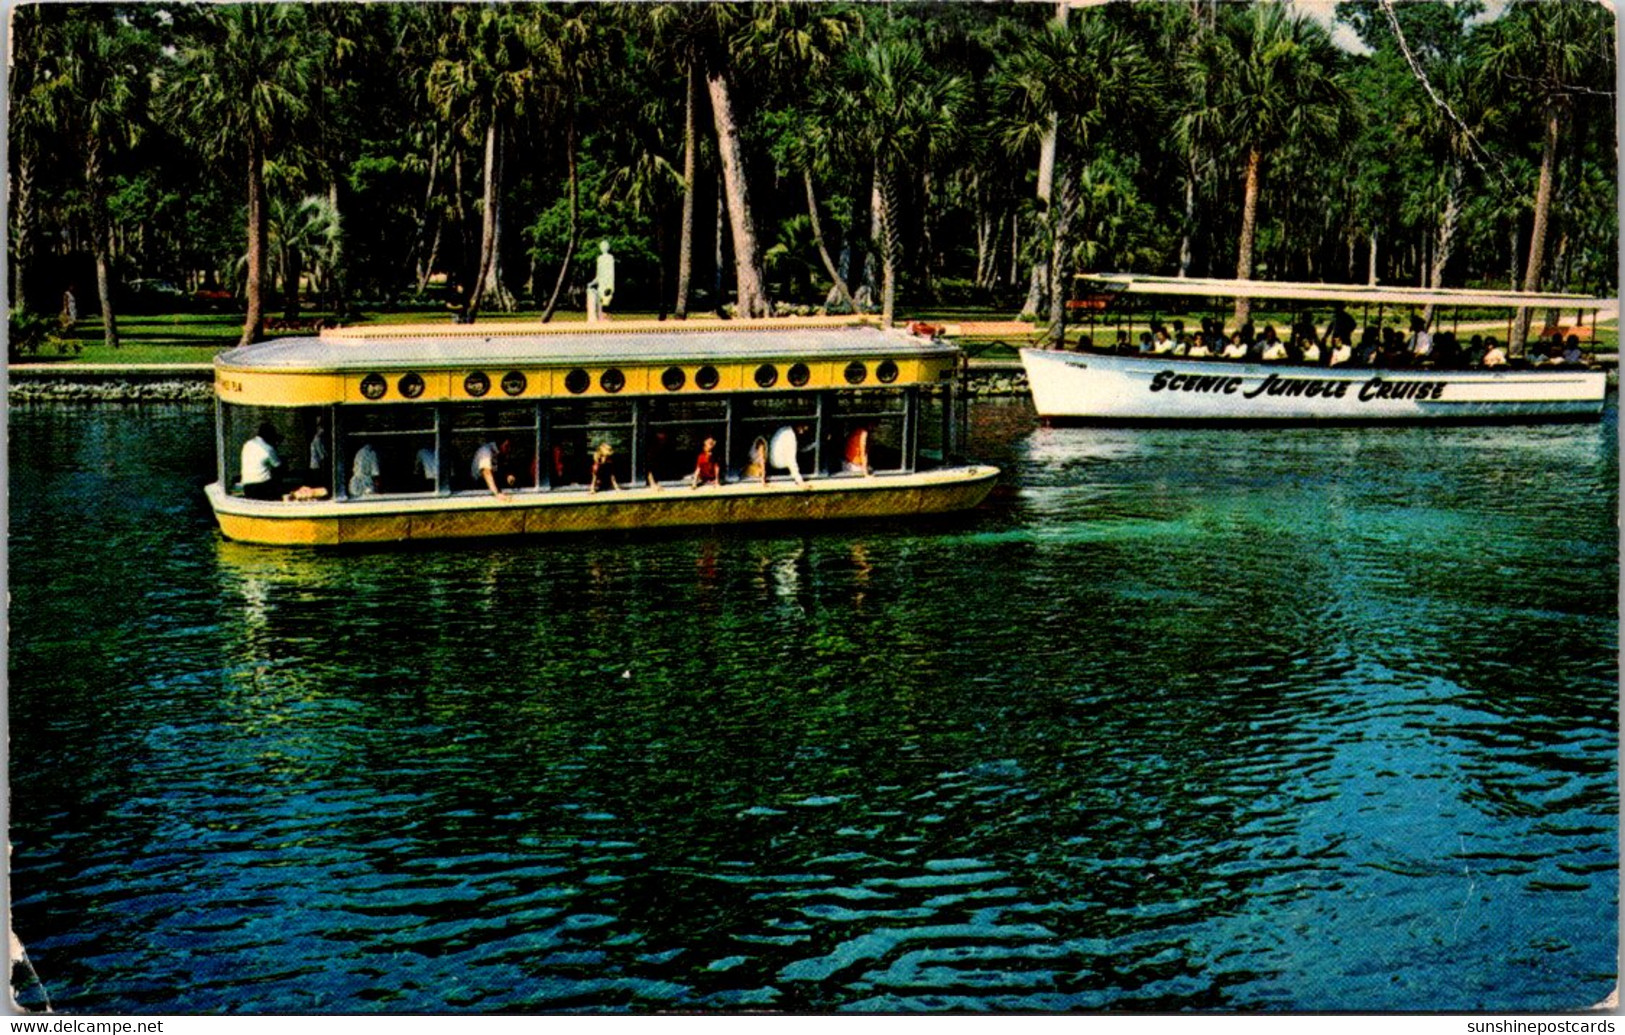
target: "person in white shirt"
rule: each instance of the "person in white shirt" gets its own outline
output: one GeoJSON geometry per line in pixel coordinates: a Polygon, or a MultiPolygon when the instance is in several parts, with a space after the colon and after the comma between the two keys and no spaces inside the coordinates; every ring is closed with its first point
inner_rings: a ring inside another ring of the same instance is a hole
{"type": "Polygon", "coordinates": [[[1430,360],[1433,347],[1432,337],[1428,332],[1424,323],[1420,317],[1412,317],[1410,322],[1411,336],[1409,349],[1412,363],[1418,365],[1430,360]]]}
{"type": "Polygon", "coordinates": [[[1230,343],[1223,349],[1222,356],[1229,359],[1242,359],[1246,358],[1248,350],[1241,333],[1238,332],[1232,336],[1230,343]]]}
{"type": "Polygon", "coordinates": [[[438,484],[438,459],[434,448],[424,447],[417,452],[414,464],[414,473],[428,483],[431,488],[438,484]]]}
{"type": "Polygon", "coordinates": [[[1266,342],[1260,358],[1271,362],[1284,360],[1288,358],[1288,352],[1286,347],[1279,339],[1266,342]]]}
{"type": "Polygon", "coordinates": [[[768,450],[768,470],[785,469],[790,473],[797,484],[803,487],[810,487],[800,471],[798,455],[799,447],[798,436],[806,433],[808,425],[803,424],[793,426],[787,425],[778,429],[771,438],[768,450]]]}
{"type": "Polygon", "coordinates": [[[1190,358],[1207,358],[1213,354],[1208,347],[1204,333],[1199,332],[1194,335],[1192,342],[1186,352],[1186,356],[1190,358]]]}
{"type": "Polygon", "coordinates": [[[371,443],[365,443],[358,449],[353,459],[351,476],[348,483],[348,495],[352,498],[358,498],[379,493],[378,479],[381,475],[381,467],[377,453],[371,443]]]}
{"type": "Polygon", "coordinates": [[[273,500],[281,497],[279,482],[282,469],[282,462],[275,448],[282,440],[282,436],[273,425],[267,422],[260,424],[256,436],[243,444],[240,457],[241,477],[244,497],[261,500],[273,500]]]}
{"type": "Polygon", "coordinates": [[[1508,366],[1508,359],[1506,351],[1494,337],[1486,338],[1486,350],[1481,362],[1482,366],[1486,368],[1495,368],[1508,366]]]}
{"type": "Polygon", "coordinates": [[[1352,349],[1346,340],[1338,337],[1332,337],[1332,348],[1329,359],[1329,365],[1333,367],[1341,366],[1350,362],[1352,358],[1352,349]]]}
{"type": "MultiPolygon", "coordinates": [[[[499,468],[506,463],[512,451],[512,441],[505,438],[499,443],[494,441],[485,443],[476,452],[471,465],[471,476],[477,481],[482,482],[497,499],[506,500],[510,498],[498,485],[499,468]]],[[[508,483],[513,483],[510,476],[508,483]]]]}
{"type": "Polygon", "coordinates": [[[1166,354],[1174,351],[1174,343],[1169,337],[1165,329],[1159,327],[1155,332],[1151,349],[1151,354],[1166,354]]]}
{"type": "Polygon", "coordinates": [[[1318,364],[1321,358],[1321,348],[1314,338],[1307,338],[1303,340],[1302,355],[1302,362],[1312,364],[1318,364]]]}

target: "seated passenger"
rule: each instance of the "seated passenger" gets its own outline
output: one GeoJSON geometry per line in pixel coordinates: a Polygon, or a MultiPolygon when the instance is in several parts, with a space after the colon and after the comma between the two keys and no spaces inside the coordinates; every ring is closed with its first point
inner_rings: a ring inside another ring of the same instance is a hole
{"type": "Polygon", "coordinates": [[[843,455],[843,471],[850,473],[857,473],[867,476],[872,476],[868,449],[871,430],[868,425],[858,425],[846,438],[843,455]]]}
{"type": "Polygon", "coordinates": [[[1118,331],[1115,346],[1116,350],[1120,352],[1129,352],[1134,350],[1130,340],[1129,331],[1118,331]]]}
{"type": "Polygon", "coordinates": [[[766,438],[758,436],[753,441],[749,451],[746,465],[743,470],[742,475],[744,479],[757,479],[763,484],[767,484],[767,465],[768,443],[766,438]]]}
{"type": "Polygon", "coordinates": [[[476,452],[471,465],[471,475],[476,482],[482,482],[491,493],[499,499],[506,500],[510,497],[499,486],[499,478],[504,486],[512,487],[515,482],[514,476],[502,470],[507,464],[512,453],[512,441],[504,437],[500,442],[492,441],[484,443],[476,452]]]}
{"type": "Polygon", "coordinates": [[[1381,338],[1380,331],[1374,327],[1366,327],[1359,346],[1355,349],[1352,362],[1354,366],[1367,367],[1376,366],[1381,356],[1380,342],[1381,338]]]}
{"type": "Polygon", "coordinates": [[[1151,350],[1151,354],[1168,354],[1173,352],[1175,345],[1165,328],[1158,327],[1154,335],[1151,350]]]}
{"type": "Polygon", "coordinates": [[[369,443],[362,445],[357,451],[353,459],[351,476],[348,483],[348,495],[352,498],[358,498],[378,493],[381,468],[377,454],[373,446],[369,443]]]}
{"type": "Polygon", "coordinates": [[[1288,350],[1284,343],[1278,340],[1270,340],[1266,339],[1258,357],[1263,361],[1272,362],[1282,361],[1288,359],[1288,350]]]}
{"type": "Polygon", "coordinates": [[[1587,361],[1585,356],[1581,349],[1580,341],[1577,335],[1570,335],[1567,339],[1566,345],[1562,357],[1565,364],[1572,365],[1585,365],[1587,361]]]}
{"type": "Polygon", "coordinates": [[[1301,360],[1307,364],[1319,364],[1322,357],[1322,351],[1318,343],[1313,337],[1302,339],[1301,360]]]}
{"type": "Polygon", "coordinates": [[[1330,340],[1329,366],[1337,367],[1349,364],[1353,357],[1353,352],[1347,341],[1335,335],[1330,340]]]}
{"type": "Polygon", "coordinates": [[[717,443],[715,436],[707,436],[704,440],[701,451],[697,456],[694,470],[691,477],[692,487],[698,489],[702,484],[717,485],[722,484],[722,475],[721,466],[714,453],[717,443]]]}
{"type": "Polygon", "coordinates": [[[256,436],[245,442],[240,454],[241,482],[244,496],[251,499],[276,500],[283,494],[280,485],[283,465],[275,447],[283,440],[279,431],[269,422],[259,424],[256,436]]]}
{"type": "Polygon", "coordinates": [[[602,489],[618,490],[619,486],[613,472],[613,446],[608,442],[602,442],[595,451],[590,474],[590,492],[596,493],[602,489]]]}
{"type": "Polygon", "coordinates": [[[1138,351],[1142,354],[1150,354],[1153,350],[1153,335],[1149,332],[1142,332],[1140,336],[1138,351]]]}
{"type": "Polygon", "coordinates": [[[1225,347],[1222,353],[1223,358],[1232,359],[1246,359],[1248,354],[1248,347],[1243,338],[1242,334],[1238,331],[1232,337],[1229,344],[1225,347]]]}
{"type": "Polygon", "coordinates": [[[1207,358],[1213,355],[1207,345],[1207,340],[1204,333],[1198,332],[1194,336],[1192,341],[1185,353],[1188,358],[1207,358]]]}
{"type": "Polygon", "coordinates": [[[1426,328],[1426,324],[1420,316],[1413,316],[1410,321],[1410,336],[1407,350],[1410,364],[1416,367],[1431,362],[1434,343],[1432,337],[1426,328]]]}
{"type": "Polygon", "coordinates": [[[427,482],[431,488],[438,484],[438,458],[434,449],[428,447],[418,450],[414,463],[414,475],[427,482]]]}
{"type": "Polygon", "coordinates": [[[1494,337],[1487,337],[1485,341],[1485,351],[1480,364],[1486,368],[1499,368],[1508,366],[1508,357],[1506,351],[1494,337]]]}

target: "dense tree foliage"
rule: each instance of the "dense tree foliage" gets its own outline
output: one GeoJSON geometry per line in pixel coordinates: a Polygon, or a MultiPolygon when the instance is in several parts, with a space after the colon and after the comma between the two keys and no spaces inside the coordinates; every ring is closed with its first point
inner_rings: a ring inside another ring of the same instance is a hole
{"type": "Polygon", "coordinates": [[[82,310],[100,307],[112,343],[119,309],[144,304],[156,283],[244,312],[243,341],[259,336],[266,312],[418,303],[477,312],[577,305],[602,240],[620,260],[616,307],[683,313],[727,307],[747,316],[780,307],[1021,306],[1061,324],[1070,273],[1085,268],[1287,279],[1613,291],[1618,243],[1613,14],[1592,0],[1514,0],[1490,15],[1481,3],[1342,2],[1337,14],[1366,45],[1357,53],[1334,45],[1329,30],[1282,2],[1118,2],[1071,8],[1038,4],[36,4],[17,9],[12,34],[9,246],[13,308],[53,313],[71,290],[82,310]]]}

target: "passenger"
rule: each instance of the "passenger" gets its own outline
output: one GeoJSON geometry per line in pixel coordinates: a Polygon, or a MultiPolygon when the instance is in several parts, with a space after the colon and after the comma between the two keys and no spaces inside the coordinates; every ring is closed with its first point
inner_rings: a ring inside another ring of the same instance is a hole
{"type": "Polygon", "coordinates": [[[434,448],[426,447],[417,451],[414,463],[414,474],[421,479],[428,482],[430,488],[438,486],[438,458],[434,448]]]}
{"type": "Polygon", "coordinates": [[[1152,341],[1151,353],[1159,355],[1172,353],[1174,349],[1174,342],[1170,338],[1166,329],[1159,326],[1156,330],[1152,341]]]}
{"type": "Polygon", "coordinates": [[[1130,340],[1129,331],[1119,330],[1117,333],[1115,348],[1119,352],[1133,352],[1133,347],[1130,340]]]}
{"type": "Polygon", "coordinates": [[[749,451],[747,463],[743,471],[743,479],[759,479],[762,484],[767,484],[768,476],[767,468],[768,444],[765,438],[758,436],[753,441],[749,451]]]}
{"type": "Polygon", "coordinates": [[[703,441],[702,449],[696,459],[695,467],[691,477],[692,487],[697,489],[703,484],[722,485],[722,471],[721,466],[714,454],[717,443],[716,437],[708,436],[703,441]]]}
{"type": "Polygon", "coordinates": [[[1333,335],[1330,340],[1329,367],[1339,367],[1349,364],[1353,357],[1353,352],[1347,341],[1337,335],[1333,335]]]}
{"type": "Polygon", "coordinates": [[[1314,337],[1300,338],[1301,350],[1300,358],[1303,363],[1317,365],[1321,364],[1322,352],[1320,346],[1314,337]]]}
{"type": "Polygon", "coordinates": [[[509,438],[484,443],[476,452],[471,465],[471,475],[476,481],[483,482],[492,494],[503,501],[511,498],[498,484],[500,479],[505,486],[511,487],[514,483],[514,477],[503,470],[509,462],[512,452],[512,443],[509,438]]]}
{"type": "Polygon", "coordinates": [[[256,436],[246,441],[241,450],[240,461],[243,493],[246,498],[261,500],[275,500],[281,497],[280,481],[282,476],[283,466],[275,447],[283,440],[281,434],[268,421],[259,425],[256,436]]]}
{"type": "Polygon", "coordinates": [[[309,449],[309,484],[319,487],[325,487],[329,484],[328,477],[329,472],[328,468],[329,452],[325,417],[318,414],[309,449]]]}
{"type": "Polygon", "coordinates": [[[1458,369],[1461,364],[1461,350],[1456,337],[1452,332],[1442,332],[1435,337],[1432,354],[1433,364],[1436,368],[1445,369],[1458,369]]]}
{"type": "Polygon", "coordinates": [[[382,472],[376,451],[369,442],[359,448],[353,459],[351,476],[348,483],[348,495],[352,498],[358,498],[379,493],[379,479],[382,472]]]}
{"type": "Polygon", "coordinates": [[[1410,366],[1420,366],[1432,363],[1434,343],[1431,335],[1426,328],[1426,324],[1420,316],[1413,316],[1410,320],[1410,336],[1407,349],[1410,366]]]}
{"type": "Polygon", "coordinates": [[[1502,368],[1508,366],[1508,357],[1505,350],[1494,336],[1485,338],[1485,351],[1481,363],[1484,368],[1502,368]]]}
{"type": "Polygon", "coordinates": [[[1151,354],[1153,351],[1153,335],[1148,331],[1141,333],[1138,348],[1139,353],[1144,354],[1151,354]]]}
{"type": "Polygon", "coordinates": [[[1571,334],[1567,339],[1562,358],[1565,364],[1585,366],[1587,361],[1582,350],[1578,336],[1571,334]]]}
{"type": "Polygon", "coordinates": [[[1194,337],[1186,353],[1187,358],[1208,358],[1213,354],[1208,347],[1206,335],[1199,331],[1194,337]]]}
{"type": "Polygon", "coordinates": [[[1356,320],[1347,311],[1343,302],[1339,301],[1335,303],[1327,333],[1328,339],[1335,338],[1345,343],[1352,342],[1356,326],[1356,320]]]}
{"type": "Polygon", "coordinates": [[[1171,355],[1178,357],[1183,357],[1187,355],[1189,350],[1189,341],[1183,332],[1177,332],[1174,338],[1173,348],[1171,350],[1171,355]]]}
{"type": "Polygon", "coordinates": [[[847,473],[857,473],[871,477],[873,473],[870,466],[868,448],[871,431],[870,425],[864,424],[857,427],[847,436],[844,447],[843,460],[843,471],[847,473]]]}
{"type": "Polygon", "coordinates": [[[1248,347],[1243,338],[1242,333],[1238,331],[1232,337],[1229,344],[1225,347],[1222,353],[1223,358],[1232,359],[1246,359],[1248,354],[1248,347]]]}
{"type": "Polygon", "coordinates": [[[1278,339],[1273,338],[1273,329],[1268,329],[1266,333],[1266,338],[1259,352],[1259,359],[1268,362],[1276,362],[1286,360],[1289,354],[1286,345],[1278,339]]]}
{"type": "Polygon", "coordinates": [[[1485,351],[1484,339],[1482,335],[1474,334],[1471,338],[1468,346],[1462,358],[1463,366],[1469,368],[1481,365],[1485,351]]]}
{"type": "Polygon", "coordinates": [[[1361,367],[1375,367],[1381,359],[1381,331],[1378,327],[1368,326],[1364,331],[1359,346],[1354,350],[1353,365],[1361,367]]]}
{"type": "MultiPolygon", "coordinates": [[[[807,489],[811,487],[803,477],[799,464],[799,437],[806,434],[809,425],[803,423],[792,426],[788,425],[779,428],[774,434],[768,446],[768,470],[784,469],[790,473],[797,485],[807,489]]],[[[764,484],[768,476],[764,471],[764,484]]]]}
{"type": "Polygon", "coordinates": [[[1080,334],[1075,344],[1074,351],[1088,351],[1094,349],[1094,344],[1091,335],[1085,334],[1080,334]]]}
{"type": "Polygon", "coordinates": [[[590,492],[596,493],[602,489],[618,490],[620,488],[614,475],[613,464],[614,449],[610,443],[604,441],[596,449],[593,458],[590,477],[590,492]]]}

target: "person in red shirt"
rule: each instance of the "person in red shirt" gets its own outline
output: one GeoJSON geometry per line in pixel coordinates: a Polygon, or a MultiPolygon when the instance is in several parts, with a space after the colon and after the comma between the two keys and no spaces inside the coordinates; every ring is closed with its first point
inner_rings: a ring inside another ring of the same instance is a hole
{"type": "Polygon", "coordinates": [[[721,466],[713,453],[718,441],[713,437],[709,436],[704,439],[702,450],[697,456],[695,468],[692,475],[692,487],[697,488],[703,484],[721,485],[721,466]]]}

